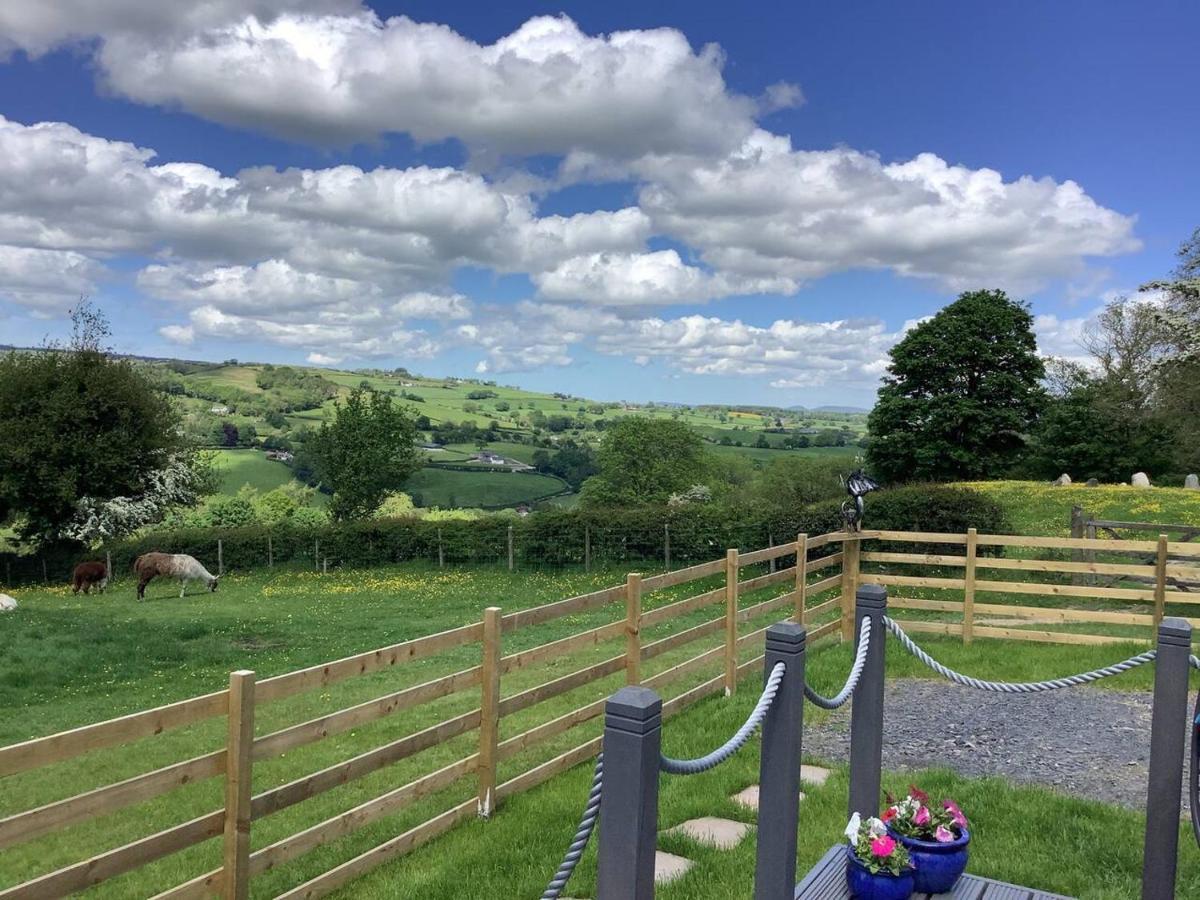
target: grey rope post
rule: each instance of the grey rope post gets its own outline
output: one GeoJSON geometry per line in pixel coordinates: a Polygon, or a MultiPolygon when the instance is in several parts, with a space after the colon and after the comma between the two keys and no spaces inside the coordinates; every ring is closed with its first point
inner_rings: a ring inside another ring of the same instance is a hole
{"type": "Polygon", "coordinates": [[[767,631],[764,678],[769,680],[776,665],[782,662],[785,667],[783,679],[762,726],[755,887],[754,900],[790,900],[794,897],[800,784],[799,777],[804,697],[806,629],[798,623],[785,622],[772,625],[767,631]]]}
{"type": "Polygon", "coordinates": [[[867,584],[859,587],[856,593],[856,633],[860,642],[863,638],[862,622],[865,617],[871,619],[869,645],[866,661],[856,688],[851,715],[849,813],[859,812],[864,817],[877,815],[881,783],[886,631],[883,622],[887,609],[887,589],[880,585],[867,584]]]}
{"type": "Polygon", "coordinates": [[[601,809],[597,900],[654,900],[654,862],[657,837],[658,795],[661,741],[662,703],[655,691],[639,686],[623,687],[607,701],[603,741],[605,769],[601,791],[601,809]]]}
{"type": "Polygon", "coordinates": [[[1175,895],[1181,792],[1188,712],[1187,707],[1192,627],[1185,619],[1165,618],[1159,626],[1151,731],[1151,748],[1147,798],[1142,891],[1142,900],[1171,900],[1175,895]]]}

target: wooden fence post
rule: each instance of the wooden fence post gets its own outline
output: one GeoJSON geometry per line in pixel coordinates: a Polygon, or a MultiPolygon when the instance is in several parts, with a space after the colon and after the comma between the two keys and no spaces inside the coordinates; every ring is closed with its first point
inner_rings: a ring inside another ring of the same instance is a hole
{"type": "MultiPolygon", "coordinates": [[[[772,557],[768,562],[768,573],[773,574],[776,570],[777,557],[772,557]]],[[[774,547],[774,542],[773,536],[769,531],[767,545],[769,547],[774,547]]]]}
{"type": "MultiPolygon", "coordinates": [[[[1090,540],[1095,540],[1097,537],[1097,529],[1090,518],[1085,523],[1085,537],[1090,540]]],[[[1084,560],[1090,564],[1096,563],[1096,553],[1094,549],[1089,549],[1084,551],[1084,560]]],[[[1085,576],[1086,584],[1094,586],[1099,583],[1099,577],[1094,573],[1090,573],[1085,576]]]]}
{"type": "Polygon", "coordinates": [[[314,570],[319,571],[320,566],[319,543],[319,539],[314,537],[314,570]]]}
{"type": "Polygon", "coordinates": [[[255,723],[255,675],[254,671],[241,670],[230,673],[226,762],[222,897],[226,900],[245,900],[249,897],[252,778],[252,757],[255,723]]]}
{"type": "Polygon", "coordinates": [[[736,548],[727,550],[725,571],[726,577],[725,593],[726,597],[725,630],[725,696],[731,696],[736,693],[738,664],[737,657],[737,620],[739,589],[739,552],[736,548]]]}
{"type": "Polygon", "coordinates": [[[664,523],[664,566],[666,571],[671,571],[671,565],[670,529],[668,524],[664,523]]]}
{"type": "Polygon", "coordinates": [[[806,533],[800,533],[797,538],[797,547],[795,595],[795,604],[793,620],[804,626],[806,615],[805,611],[807,596],[807,575],[806,571],[808,551],[807,547],[808,537],[806,533]]]}
{"type": "Polygon", "coordinates": [[[272,538],[269,533],[267,538],[268,544],[268,567],[273,569],[273,545],[272,538]]]}
{"type": "Polygon", "coordinates": [[[439,526],[437,530],[437,546],[438,564],[439,568],[444,568],[444,550],[442,538],[442,530],[439,526]]]}
{"type": "Polygon", "coordinates": [[[857,590],[860,561],[860,545],[858,535],[848,534],[843,540],[843,552],[841,598],[841,637],[844,642],[855,639],[855,595],[857,590]]]}
{"type": "Polygon", "coordinates": [[[479,732],[479,757],[477,769],[477,788],[478,816],[486,818],[490,816],[494,807],[494,794],[497,778],[497,753],[499,725],[501,639],[501,609],[496,606],[485,609],[482,647],[481,718],[479,732]]]}
{"type": "Polygon", "coordinates": [[[625,660],[626,678],[627,685],[640,685],[641,642],[640,629],[642,598],[642,575],[637,573],[628,573],[626,587],[626,656],[625,660]]]}
{"type": "MultiPolygon", "coordinates": [[[[1084,508],[1080,506],[1071,506],[1070,511],[1070,537],[1077,538],[1084,536],[1084,508]]],[[[1070,552],[1070,557],[1077,563],[1084,563],[1084,550],[1074,550],[1070,552]]],[[[1084,575],[1080,572],[1074,572],[1070,578],[1070,584],[1084,584],[1084,575]]]]}
{"type": "Polygon", "coordinates": [[[111,552],[106,550],[106,579],[111,581],[112,577],[112,573],[111,552]]]}
{"type": "Polygon", "coordinates": [[[48,571],[47,567],[47,563],[45,557],[42,557],[41,561],[43,572],[43,579],[45,584],[49,585],[48,571]]]}
{"type": "Polygon", "coordinates": [[[223,576],[224,572],[223,567],[223,543],[222,539],[218,538],[218,576],[223,576]]]}
{"type": "Polygon", "coordinates": [[[1165,533],[1158,536],[1155,575],[1154,600],[1154,624],[1156,628],[1161,624],[1165,613],[1166,572],[1168,560],[1168,537],[1165,533]]]}
{"type": "Polygon", "coordinates": [[[514,571],[514,530],[512,525],[507,526],[507,567],[509,572],[514,571]]]}
{"type": "Polygon", "coordinates": [[[585,573],[590,573],[591,567],[591,552],[590,529],[590,525],[585,525],[584,558],[585,573]]]}
{"type": "Polygon", "coordinates": [[[963,620],[962,635],[964,644],[970,644],[973,640],[974,616],[974,608],[976,585],[977,529],[972,527],[968,529],[966,543],[966,555],[963,609],[963,620]]]}

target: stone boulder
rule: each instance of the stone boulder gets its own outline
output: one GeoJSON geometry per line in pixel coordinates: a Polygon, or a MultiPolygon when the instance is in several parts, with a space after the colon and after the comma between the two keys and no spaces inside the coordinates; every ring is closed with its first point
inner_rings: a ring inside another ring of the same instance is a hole
{"type": "Polygon", "coordinates": [[[1200,477],[1196,473],[1186,475],[1184,486],[1185,489],[1194,490],[1200,490],[1200,477]]]}
{"type": "Polygon", "coordinates": [[[1054,486],[1068,486],[1072,484],[1072,480],[1068,473],[1062,473],[1053,483],[1054,486]]]}
{"type": "Polygon", "coordinates": [[[9,595],[0,593],[0,612],[16,611],[18,605],[17,600],[9,595]]]}
{"type": "Polygon", "coordinates": [[[1144,488],[1148,488],[1152,485],[1149,478],[1144,472],[1137,472],[1132,476],[1130,484],[1135,487],[1144,488]]]}
{"type": "Polygon", "coordinates": [[[1099,485],[1098,479],[1094,478],[1089,478],[1086,483],[1086,487],[1098,487],[1099,485]]]}

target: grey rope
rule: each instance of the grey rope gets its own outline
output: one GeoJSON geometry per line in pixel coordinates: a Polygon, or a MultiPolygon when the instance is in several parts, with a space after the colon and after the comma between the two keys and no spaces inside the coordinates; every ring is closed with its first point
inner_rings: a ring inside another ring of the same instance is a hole
{"type": "Polygon", "coordinates": [[[895,621],[885,616],[884,621],[888,628],[911,653],[937,673],[961,685],[988,691],[1013,694],[1039,692],[1081,685],[1125,672],[1153,660],[1156,656],[1156,650],[1149,650],[1112,665],[1091,671],[1056,679],[1036,682],[996,682],[977,679],[948,668],[935,660],[912,640],[895,621]]]}
{"type": "Polygon", "coordinates": [[[761,724],[777,693],[786,669],[785,663],[781,661],[775,664],[770,673],[763,691],[755,707],[745,722],[725,744],[705,756],[696,759],[686,760],[675,759],[662,755],[660,763],[661,770],[669,774],[682,775],[695,775],[708,770],[724,762],[742,747],[761,724]]]}
{"type": "Polygon", "coordinates": [[[806,698],[819,707],[830,710],[836,709],[844,704],[852,695],[857,686],[865,665],[870,642],[871,630],[871,620],[870,616],[864,616],[861,622],[859,640],[854,662],[844,686],[839,693],[832,698],[827,698],[817,693],[805,682],[804,691],[806,698]]]}
{"type": "Polygon", "coordinates": [[[542,900],[557,900],[570,878],[589,841],[599,815],[603,769],[603,752],[597,758],[592,782],[587,802],[575,836],[553,878],[542,895],[542,900]]]}
{"type": "Polygon", "coordinates": [[[1189,655],[1189,662],[1191,667],[1195,669],[1200,670],[1200,657],[1198,657],[1194,654],[1189,655]]]}

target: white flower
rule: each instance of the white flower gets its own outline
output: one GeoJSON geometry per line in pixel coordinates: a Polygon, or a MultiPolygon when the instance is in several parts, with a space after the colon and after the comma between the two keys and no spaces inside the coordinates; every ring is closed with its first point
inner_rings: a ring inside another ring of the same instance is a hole
{"type": "Polygon", "coordinates": [[[871,838],[881,837],[887,833],[887,829],[884,823],[876,817],[872,817],[867,820],[867,825],[871,838]]]}
{"type": "Polygon", "coordinates": [[[857,843],[859,832],[861,828],[861,817],[859,812],[853,813],[845,830],[844,833],[851,843],[857,843]]]}

